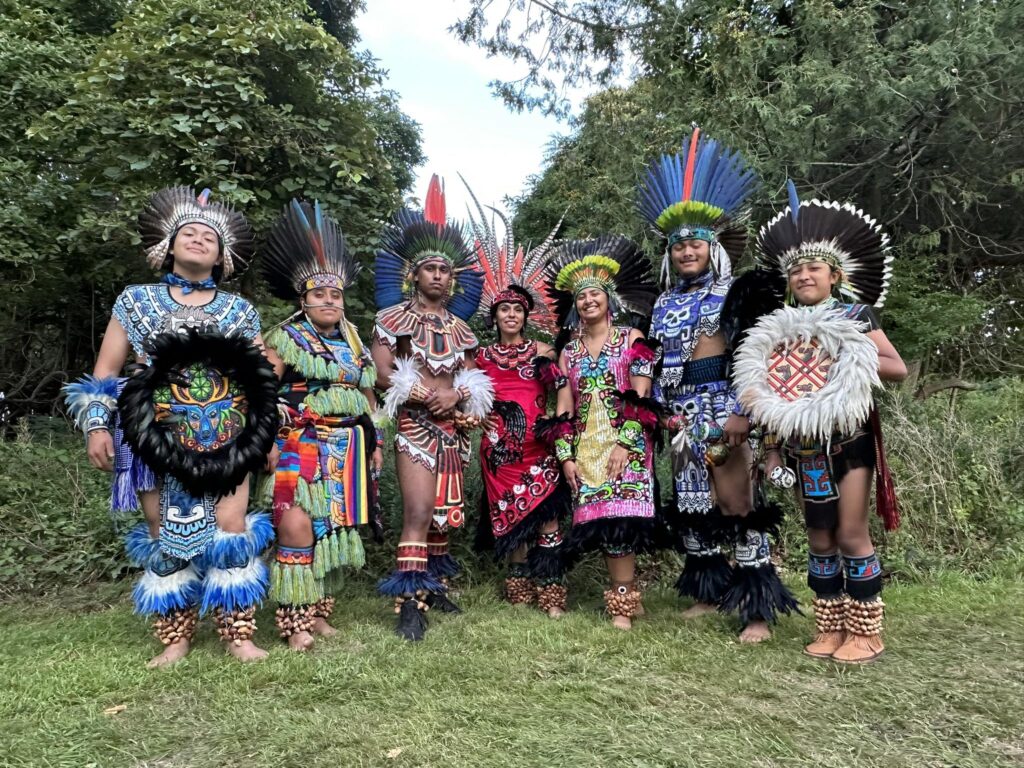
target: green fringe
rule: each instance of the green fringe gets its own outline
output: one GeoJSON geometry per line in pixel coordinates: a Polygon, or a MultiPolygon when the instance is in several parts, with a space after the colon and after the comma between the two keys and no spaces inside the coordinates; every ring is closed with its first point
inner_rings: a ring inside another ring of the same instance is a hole
{"type": "Polygon", "coordinates": [[[294,503],[302,508],[313,518],[323,518],[330,516],[330,506],[323,487],[320,482],[308,483],[299,476],[297,483],[294,499],[294,503]]]}
{"type": "Polygon", "coordinates": [[[329,574],[343,567],[362,568],[365,564],[365,551],[358,533],[354,528],[336,530],[317,541],[314,550],[313,575],[318,579],[324,579],[329,574]]]}
{"type": "Polygon", "coordinates": [[[359,384],[359,389],[371,389],[376,385],[377,379],[377,371],[374,365],[368,365],[363,369],[359,384]]]}
{"type": "Polygon", "coordinates": [[[369,412],[369,406],[366,396],[357,389],[336,386],[332,386],[307,395],[303,400],[304,404],[320,415],[329,416],[335,415],[356,416],[369,412]]]}
{"type": "Polygon", "coordinates": [[[297,346],[285,332],[282,328],[275,328],[265,339],[265,343],[275,351],[286,365],[290,366],[308,379],[335,381],[341,378],[342,374],[341,367],[335,362],[330,362],[318,356],[313,355],[297,346]]]}
{"type": "Polygon", "coordinates": [[[317,602],[324,596],[322,581],[322,576],[316,576],[315,566],[287,564],[283,564],[275,560],[271,565],[270,582],[270,596],[272,600],[285,605],[306,605],[317,602]]]}
{"type": "Polygon", "coordinates": [[[259,506],[268,507],[272,504],[275,485],[275,474],[272,472],[268,473],[260,473],[258,476],[255,499],[259,506]]]}

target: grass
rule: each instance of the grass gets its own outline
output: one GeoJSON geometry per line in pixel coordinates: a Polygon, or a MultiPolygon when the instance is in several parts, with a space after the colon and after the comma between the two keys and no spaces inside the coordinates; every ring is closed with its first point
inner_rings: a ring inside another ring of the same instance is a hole
{"type": "Polygon", "coordinates": [[[851,669],[801,656],[811,620],[799,616],[783,619],[772,642],[762,647],[738,646],[730,618],[713,616],[684,624],[674,596],[660,586],[647,593],[648,614],[630,634],[616,631],[600,616],[598,583],[582,570],[574,582],[570,615],[560,622],[498,602],[493,584],[478,584],[463,591],[464,616],[433,616],[426,641],[409,646],[391,634],[393,617],[363,576],[348,583],[334,618],[342,633],[307,656],[290,653],[274,639],[270,610],[262,611],[260,636],[273,655],[262,664],[242,666],[225,657],[207,624],[191,657],[171,670],[148,672],[142,665],[155,648],[142,619],[132,615],[125,595],[111,589],[70,591],[54,604],[0,607],[0,764],[7,766],[152,766],[324,767],[375,766],[956,766],[960,768],[1024,765],[1024,583],[1009,579],[981,582],[955,576],[888,589],[887,656],[872,666],[851,669]]]}

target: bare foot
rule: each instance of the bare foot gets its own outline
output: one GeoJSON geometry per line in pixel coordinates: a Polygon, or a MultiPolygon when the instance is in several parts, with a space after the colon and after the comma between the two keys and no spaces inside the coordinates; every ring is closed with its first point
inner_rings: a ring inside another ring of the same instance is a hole
{"type": "Polygon", "coordinates": [[[147,664],[147,668],[151,669],[164,667],[172,665],[184,658],[190,652],[190,641],[186,639],[181,639],[176,642],[172,643],[165,647],[161,653],[151,659],[147,664]]]}
{"type": "Polygon", "coordinates": [[[687,619],[694,618],[717,612],[716,606],[705,603],[697,602],[682,612],[682,618],[687,619]]]}
{"type": "Polygon", "coordinates": [[[550,618],[555,619],[559,618],[565,615],[566,612],[562,609],[557,607],[553,607],[548,609],[547,614],[550,618]]]}
{"type": "Polygon", "coordinates": [[[314,634],[324,637],[334,637],[338,632],[338,630],[329,624],[325,618],[321,617],[316,617],[313,621],[313,625],[312,629],[314,634]]]}
{"type": "Polygon", "coordinates": [[[616,616],[612,616],[612,625],[617,628],[623,630],[632,630],[632,623],[630,617],[614,615],[616,616]]]}
{"type": "Polygon", "coordinates": [[[755,644],[760,643],[771,638],[772,634],[771,630],[766,622],[762,621],[754,621],[745,626],[739,635],[739,642],[749,644],[755,644]]]}
{"type": "Polygon", "coordinates": [[[638,602],[635,612],[634,616],[639,618],[645,616],[646,612],[642,602],[638,602]]]}
{"type": "Polygon", "coordinates": [[[309,632],[301,631],[293,634],[288,638],[288,644],[291,650],[302,652],[310,650],[314,644],[314,638],[309,632]]]}
{"type": "Polygon", "coordinates": [[[226,645],[228,653],[237,659],[242,662],[249,662],[262,660],[268,656],[268,652],[256,646],[251,640],[244,640],[237,643],[229,641],[226,645]]]}

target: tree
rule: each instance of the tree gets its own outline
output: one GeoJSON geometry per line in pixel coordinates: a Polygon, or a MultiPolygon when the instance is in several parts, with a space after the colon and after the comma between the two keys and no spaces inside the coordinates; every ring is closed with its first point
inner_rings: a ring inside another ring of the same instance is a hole
{"type": "Polygon", "coordinates": [[[900,267],[885,323],[904,353],[933,375],[986,376],[1020,372],[1024,353],[1019,332],[1024,285],[1024,225],[1014,212],[1024,203],[1024,136],[1016,129],[1024,110],[1024,54],[1013,38],[1024,19],[1021,3],[907,1],[883,3],[819,0],[736,3],[732,0],[694,0],[690,2],[510,2],[509,9],[530,7],[532,20],[513,31],[514,12],[490,28],[485,13],[499,11],[481,0],[455,29],[463,39],[528,62],[530,69],[521,82],[496,84],[512,107],[558,108],[536,88],[563,71],[575,82],[623,76],[625,62],[632,62],[630,84],[605,89],[588,100],[570,135],[555,143],[545,170],[519,204],[517,224],[534,237],[571,201],[569,226],[580,232],[616,229],[641,234],[632,206],[633,191],[643,163],[677,148],[693,122],[746,154],[765,182],[753,218],[762,222],[783,199],[784,179],[793,178],[804,195],[853,201],[881,221],[893,238],[900,267]]]}
{"type": "MultiPolygon", "coordinates": [[[[33,191],[4,224],[0,260],[4,281],[24,293],[15,317],[0,332],[0,386],[17,412],[47,406],[63,378],[89,367],[112,300],[126,283],[152,280],[143,263],[134,229],[135,216],[153,190],[172,183],[211,187],[215,196],[243,208],[256,230],[262,232],[292,196],[317,199],[341,222],[350,246],[364,259],[371,255],[381,223],[395,208],[421,156],[417,126],[398,110],[394,94],[381,88],[381,72],[326,31],[316,14],[301,0],[265,4],[247,0],[220,0],[199,4],[185,0],[139,0],[115,27],[93,37],[70,30],[63,13],[29,6],[21,21],[28,39],[60,40],[72,50],[46,74],[53,91],[29,104],[21,115],[0,117],[0,135],[12,134],[13,156],[33,191]],[[39,339],[37,345],[19,345],[26,331],[39,339]],[[32,388],[18,384],[31,371],[32,388]]],[[[365,324],[371,311],[368,279],[347,297],[350,317],[365,324]]],[[[33,65],[29,51],[23,51],[15,85],[28,88],[33,65]]],[[[252,270],[241,279],[244,292],[258,293],[258,280],[252,270]]],[[[267,304],[265,321],[279,319],[291,310],[267,304]]],[[[346,4],[331,2],[336,15],[346,4]]]]}

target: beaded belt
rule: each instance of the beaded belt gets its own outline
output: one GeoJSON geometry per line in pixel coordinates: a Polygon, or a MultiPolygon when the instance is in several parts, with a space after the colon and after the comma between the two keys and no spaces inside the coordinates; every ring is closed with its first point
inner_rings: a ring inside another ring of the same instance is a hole
{"type": "Polygon", "coordinates": [[[674,386],[691,386],[728,380],[730,359],[728,355],[722,354],[685,362],[681,367],[682,372],[674,386]]]}

